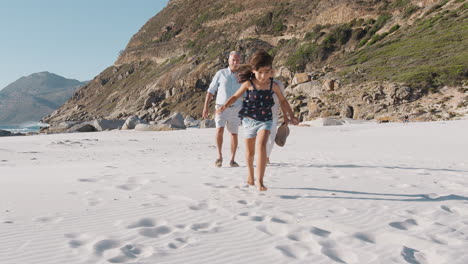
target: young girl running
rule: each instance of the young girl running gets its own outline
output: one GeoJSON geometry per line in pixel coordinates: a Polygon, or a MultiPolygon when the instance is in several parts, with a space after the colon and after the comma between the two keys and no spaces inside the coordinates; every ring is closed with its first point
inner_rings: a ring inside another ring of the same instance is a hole
{"type": "Polygon", "coordinates": [[[289,104],[283,95],[277,83],[273,82],[273,77],[274,71],[272,67],[273,58],[265,51],[258,51],[251,58],[249,64],[241,67],[238,75],[241,86],[233,96],[228,99],[225,104],[217,110],[220,114],[222,112],[239,98],[245,94],[242,108],[239,114],[243,121],[244,133],[246,145],[246,161],[248,169],[248,177],[247,181],[249,185],[254,185],[254,169],[253,165],[255,152],[256,147],[257,153],[256,172],[260,191],[266,191],[267,189],[263,182],[267,161],[266,150],[266,146],[272,127],[272,106],[274,105],[273,94],[276,94],[283,109],[285,109],[291,124],[295,125],[299,123],[298,119],[295,117],[289,104]]]}

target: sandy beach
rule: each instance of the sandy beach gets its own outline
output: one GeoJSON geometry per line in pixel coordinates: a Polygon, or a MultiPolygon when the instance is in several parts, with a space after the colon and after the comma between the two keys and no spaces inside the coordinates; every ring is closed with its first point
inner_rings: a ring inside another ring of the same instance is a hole
{"type": "Polygon", "coordinates": [[[446,122],[375,124],[371,123],[326,127],[291,127],[291,134],[284,148],[275,147],[265,175],[266,193],[245,185],[246,175],[244,141],[240,141],[237,161],[241,166],[235,169],[228,166],[229,141],[225,140],[225,161],[222,168],[215,168],[216,151],[214,141],[215,129],[192,129],[166,132],[111,131],[107,132],[45,135],[0,138],[0,264],[127,263],[266,263],[439,263],[468,264],[468,120],[446,122]]]}

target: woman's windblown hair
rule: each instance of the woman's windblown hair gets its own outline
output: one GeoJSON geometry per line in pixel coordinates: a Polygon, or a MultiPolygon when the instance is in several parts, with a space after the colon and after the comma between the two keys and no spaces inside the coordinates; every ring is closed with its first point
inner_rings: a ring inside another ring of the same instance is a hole
{"type": "Polygon", "coordinates": [[[272,56],[267,53],[266,51],[262,50],[260,50],[253,54],[249,61],[249,64],[241,65],[238,68],[238,78],[240,83],[256,78],[253,72],[253,70],[258,70],[263,67],[272,67],[273,60],[272,56]]]}
{"type": "Polygon", "coordinates": [[[239,83],[243,83],[244,82],[252,79],[255,77],[252,71],[253,69],[251,65],[249,64],[238,65],[238,79],[239,83]]]}

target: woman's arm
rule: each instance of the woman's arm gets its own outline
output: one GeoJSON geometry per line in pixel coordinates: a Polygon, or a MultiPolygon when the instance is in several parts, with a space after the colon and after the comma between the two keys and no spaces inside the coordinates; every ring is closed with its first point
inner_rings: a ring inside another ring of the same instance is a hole
{"type": "Polygon", "coordinates": [[[277,96],[279,100],[283,114],[284,116],[287,112],[287,114],[289,117],[289,119],[293,125],[297,125],[299,122],[299,120],[295,117],[293,112],[288,101],[286,99],[282,93],[278,85],[279,84],[274,83],[273,88],[273,90],[277,96]]]}
{"type": "Polygon", "coordinates": [[[224,111],[224,110],[235,102],[248,90],[249,84],[246,82],[244,82],[241,86],[236,92],[236,93],[227,100],[225,104],[217,109],[216,113],[220,113],[224,111]]]}
{"type": "Polygon", "coordinates": [[[289,122],[288,113],[287,115],[287,110],[284,106],[284,105],[280,103],[281,111],[283,114],[283,122],[286,124],[290,123],[289,122]]]}

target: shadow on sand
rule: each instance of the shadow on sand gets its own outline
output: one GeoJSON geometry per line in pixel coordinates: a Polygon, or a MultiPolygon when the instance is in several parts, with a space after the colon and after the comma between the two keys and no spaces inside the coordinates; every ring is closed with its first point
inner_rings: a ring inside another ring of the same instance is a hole
{"type": "Polygon", "coordinates": [[[385,196],[396,197],[400,198],[390,198],[368,197],[339,196],[313,196],[308,195],[304,196],[298,195],[280,195],[279,198],[284,199],[316,198],[335,199],[345,199],[368,200],[397,201],[410,202],[433,202],[453,200],[463,200],[468,201],[468,197],[461,196],[452,194],[443,196],[432,195],[428,194],[399,194],[379,193],[359,192],[355,191],[337,190],[330,189],[308,188],[270,188],[273,189],[296,190],[330,192],[334,195],[336,193],[340,193],[356,195],[385,196]]]}
{"type": "Polygon", "coordinates": [[[299,164],[281,163],[272,163],[267,166],[278,167],[287,167],[310,168],[351,168],[349,169],[356,168],[361,168],[384,169],[389,169],[412,170],[424,170],[438,172],[468,172],[468,171],[452,169],[444,168],[421,168],[413,167],[391,166],[377,166],[365,165],[343,164],[314,164],[306,165],[302,164],[298,165],[299,164]]]}

